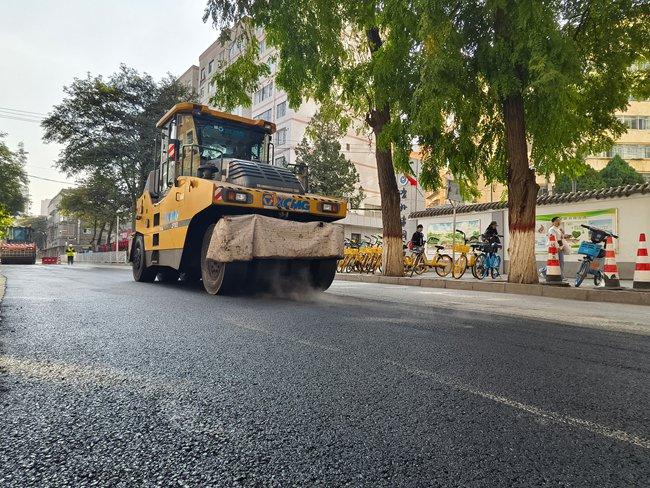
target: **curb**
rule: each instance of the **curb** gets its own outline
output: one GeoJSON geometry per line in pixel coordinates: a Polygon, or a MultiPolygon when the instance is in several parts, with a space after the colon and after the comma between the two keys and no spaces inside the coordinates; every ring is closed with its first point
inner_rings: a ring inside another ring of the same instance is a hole
{"type": "Polygon", "coordinates": [[[542,284],[531,285],[527,284],[509,283],[501,281],[488,282],[478,281],[467,281],[426,278],[391,277],[375,275],[345,274],[337,273],[335,279],[341,281],[400,285],[482,292],[503,293],[565,299],[592,302],[602,302],[650,306],[650,293],[644,293],[629,289],[619,291],[546,286],[542,284]]]}

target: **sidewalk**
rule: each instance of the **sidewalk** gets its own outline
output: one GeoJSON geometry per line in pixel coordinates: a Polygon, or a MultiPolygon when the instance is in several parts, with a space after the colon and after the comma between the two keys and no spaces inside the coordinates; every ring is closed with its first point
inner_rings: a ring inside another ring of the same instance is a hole
{"type": "Polygon", "coordinates": [[[421,276],[407,277],[392,277],[353,273],[337,273],[335,280],[346,281],[385,284],[472,291],[517,294],[593,302],[603,302],[650,306],[650,292],[631,290],[631,282],[624,283],[630,287],[623,290],[606,290],[602,288],[589,287],[584,285],[579,288],[571,287],[560,287],[542,284],[532,285],[527,284],[507,283],[504,279],[494,280],[477,280],[470,276],[459,279],[434,277],[429,273],[421,276]]]}

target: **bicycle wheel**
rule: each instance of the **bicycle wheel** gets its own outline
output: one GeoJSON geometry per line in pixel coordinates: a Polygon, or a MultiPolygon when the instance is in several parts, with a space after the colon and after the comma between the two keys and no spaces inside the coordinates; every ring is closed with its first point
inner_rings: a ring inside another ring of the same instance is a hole
{"type": "Polygon", "coordinates": [[[498,255],[494,257],[494,262],[493,260],[492,266],[490,270],[492,279],[497,279],[500,275],[500,270],[499,272],[501,262],[501,258],[498,255]]]}
{"type": "Polygon", "coordinates": [[[420,275],[427,271],[428,265],[427,267],[426,259],[423,254],[416,264],[415,269],[415,274],[420,275]]]}
{"type": "Polygon", "coordinates": [[[602,272],[599,269],[594,275],[594,280],[593,278],[594,284],[594,286],[597,287],[601,286],[602,283],[604,279],[602,272]]]}
{"type": "Polygon", "coordinates": [[[452,276],[456,279],[460,279],[464,274],[467,268],[468,260],[466,254],[461,254],[457,259],[453,266],[452,271],[452,276]]]}
{"type": "Polygon", "coordinates": [[[451,272],[453,265],[452,259],[449,255],[443,254],[444,255],[439,255],[435,263],[435,270],[437,274],[441,277],[447,276],[451,272]]]}
{"type": "Polygon", "coordinates": [[[590,261],[584,258],[581,262],[580,266],[576,275],[575,283],[575,287],[579,287],[582,283],[588,272],[590,265],[590,261]]]}
{"type": "Polygon", "coordinates": [[[479,280],[484,278],[487,273],[485,268],[486,260],[486,256],[483,254],[479,254],[476,259],[475,264],[472,268],[472,275],[479,280]]]}

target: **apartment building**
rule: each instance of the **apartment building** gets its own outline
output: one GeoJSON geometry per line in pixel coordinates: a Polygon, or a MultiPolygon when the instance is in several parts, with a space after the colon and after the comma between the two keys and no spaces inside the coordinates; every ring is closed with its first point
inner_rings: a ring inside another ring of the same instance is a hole
{"type": "Polygon", "coordinates": [[[626,126],[627,130],[616,142],[610,150],[605,152],[588,157],[586,161],[591,166],[598,170],[602,170],[613,156],[618,155],[627,162],[650,183],[650,100],[638,100],[631,98],[626,110],[617,114],[617,118],[626,126]]]}
{"type": "MultiPolygon", "coordinates": [[[[277,72],[276,51],[267,45],[264,32],[260,29],[256,34],[258,38],[260,59],[270,66],[270,75],[259,83],[258,90],[251,94],[252,103],[251,107],[238,107],[231,112],[242,116],[275,122],[277,128],[274,138],[273,165],[291,165],[295,163],[296,157],[295,148],[302,141],[308,124],[317,111],[317,104],[312,101],[305,101],[296,109],[289,107],[286,93],[275,84],[275,76],[277,72]]],[[[362,208],[380,208],[381,203],[374,151],[374,139],[371,134],[358,133],[352,128],[340,141],[343,154],[354,163],[360,177],[360,184],[365,196],[362,208]]],[[[241,55],[244,45],[241,36],[235,31],[233,36],[235,40],[223,44],[217,40],[212,44],[199,56],[197,92],[202,104],[213,106],[210,101],[214,93],[214,87],[209,83],[217,70],[221,70],[233,62],[241,55]]],[[[178,78],[191,85],[194,71],[192,67],[178,78]]]]}

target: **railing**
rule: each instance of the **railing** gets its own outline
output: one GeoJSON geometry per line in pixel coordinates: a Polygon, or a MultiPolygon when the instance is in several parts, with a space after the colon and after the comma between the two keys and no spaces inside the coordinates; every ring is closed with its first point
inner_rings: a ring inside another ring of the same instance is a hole
{"type": "MultiPolygon", "coordinates": [[[[96,264],[105,263],[109,264],[112,263],[121,264],[128,263],[128,251],[124,250],[119,251],[96,252],[80,253],[75,253],[74,260],[75,263],[98,263],[96,264]]],[[[61,263],[67,263],[67,256],[63,253],[60,257],[61,263]]]]}

